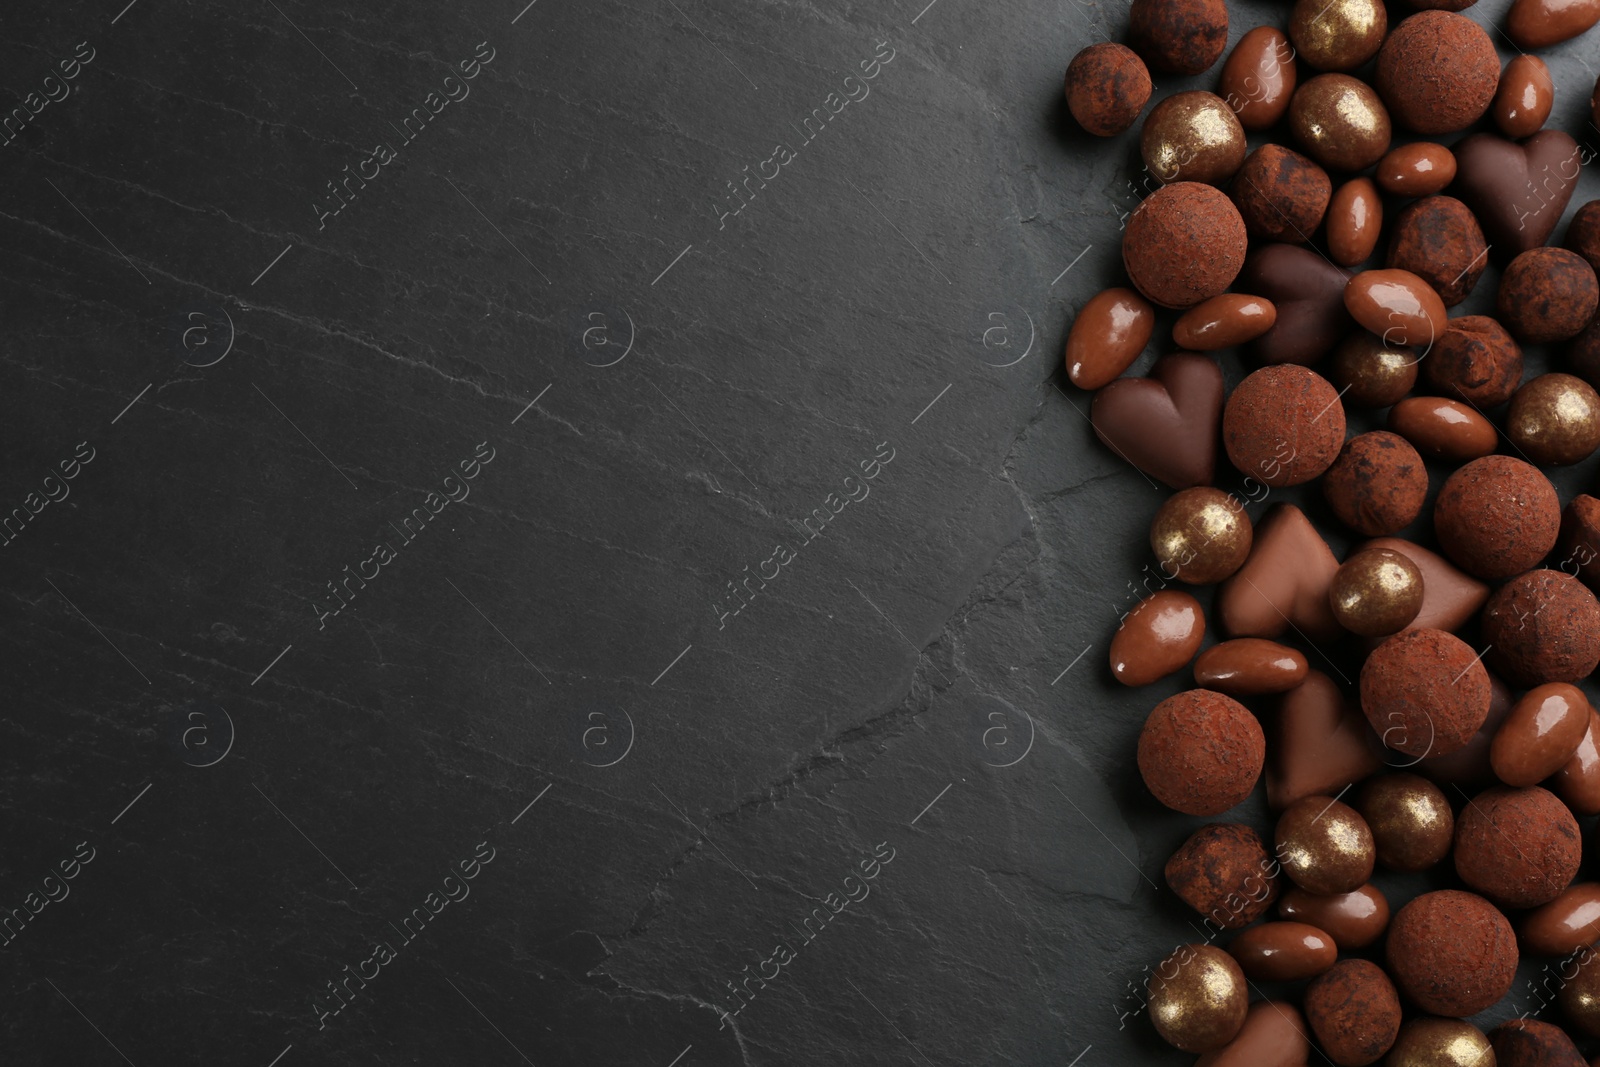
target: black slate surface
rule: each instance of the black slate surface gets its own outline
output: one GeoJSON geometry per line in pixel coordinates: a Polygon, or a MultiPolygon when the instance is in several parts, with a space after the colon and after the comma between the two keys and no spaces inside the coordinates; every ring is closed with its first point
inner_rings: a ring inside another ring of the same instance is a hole
{"type": "MultiPolygon", "coordinates": [[[[1117,276],[1120,217],[1136,203],[1135,134],[1099,143],[1072,129],[1058,94],[1066,60],[1126,21],[1121,4],[600,2],[314,5],[301,0],[63,5],[24,0],[0,14],[4,85],[29,113],[4,145],[0,510],[38,509],[7,532],[3,634],[8,694],[0,720],[0,907],[8,909],[0,1045],[15,1064],[641,1064],[1181,1062],[1139,1018],[1141,970],[1190,935],[1159,868],[1195,821],[1158,812],[1132,769],[1132,743],[1147,708],[1183,681],[1128,693],[1110,683],[1105,644],[1148,572],[1143,529],[1164,494],[1099,446],[1058,362],[1069,312],[1117,276]]],[[[1555,49],[1559,125],[1581,134],[1592,44],[1555,49]]],[[[1282,4],[1236,4],[1233,39],[1282,4]]]]}

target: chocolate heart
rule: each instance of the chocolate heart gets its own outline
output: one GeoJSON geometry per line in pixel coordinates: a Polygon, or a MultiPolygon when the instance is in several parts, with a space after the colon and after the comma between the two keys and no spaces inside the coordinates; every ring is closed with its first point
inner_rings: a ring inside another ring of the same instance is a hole
{"type": "Polygon", "coordinates": [[[1302,684],[1282,697],[1276,724],[1275,741],[1265,775],[1268,805],[1277,810],[1306,797],[1318,795],[1336,796],[1345,787],[1382,769],[1371,728],[1360,710],[1328,675],[1312,670],[1302,684]]]}
{"type": "Polygon", "coordinates": [[[1453,632],[1465,625],[1484,605],[1490,593],[1488,585],[1463,572],[1441,556],[1425,548],[1400,538],[1384,537],[1367,542],[1360,548],[1386,548],[1398,552],[1411,560],[1422,574],[1424,590],[1422,606],[1417,616],[1405,629],[1430,628],[1453,632]]]}
{"type": "Polygon", "coordinates": [[[1212,484],[1224,388],[1221,367],[1208,356],[1179,352],[1156,361],[1148,378],[1120,378],[1095,393],[1090,419],[1100,440],[1136,468],[1176,490],[1212,484]]]}
{"type": "Polygon", "coordinates": [[[1343,633],[1329,606],[1329,588],[1339,564],[1334,554],[1301,510],[1290,504],[1275,505],[1255,527],[1253,546],[1244,565],[1218,587],[1213,613],[1229,636],[1276,638],[1292,628],[1306,642],[1328,641],[1343,633]]]}
{"type": "Polygon", "coordinates": [[[1575,189],[1583,160],[1576,140],[1561,130],[1545,129],[1519,144],[1488,133],[1473,134],[1454,146],[1458,172],[1450,190],[1473,210],[1492,247],[1504,258],[1546,244],[1575,189]]]}
{"type": "Polygon", "coordinates": [[[1316,252],[1300,246],[1276,243],[1264,245],[1250,252],[1234,286],[1237,291],[1265,297],[1274,304],[1278,313],[1274,325],[1250,345],[1252,354],[1263,363],[1312,364],[1333,348],[1354,325],[1344,305],[1344,292],[1350,276],[1316,252]]]}

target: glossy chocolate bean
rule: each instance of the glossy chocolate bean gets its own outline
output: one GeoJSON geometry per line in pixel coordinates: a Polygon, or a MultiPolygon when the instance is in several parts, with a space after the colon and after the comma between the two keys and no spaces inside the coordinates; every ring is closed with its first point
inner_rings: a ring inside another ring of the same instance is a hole
{"type": "Polygon", "coordinates": [[[1235,293],[1225,293],[1205,301],[1184,313],[1174,325],[1172,338],[1179,348],[1197,351],[1211,351],[1237,346],[1258,337],[1272,327],[1277,317],[1275,306],[1265,298],[1235,293]]]}
{"type": "Polygon", "coordinates": [[[1491,765],[1502,782],[1512,786],[1532,786],[1560,770],[1575,754],[1589,727],[1593,711],[1581,690],[1567,683],[1550,683],[1533,688],[1518,700],[1494,737],[1491,748],[1491,765]]]}
{"type": "Polygon", "coordinates": [[[1494,453],[1498,443],[1498,433],[1494,425],[1469,405],[1442,397],[1411,397],[1396,403],[1390,410],[1388,428],[1408,440],[1425,457],[1462,463],[1494,453]]]}
{"type": "Polygon", "coordinates": [[[1334,191],[1325,218],[1326,235],[1330,257],[1341,266],[1352,267],[1364,262],[1372,255],[1382,229],[1382,207],[1377,188],[1370,178],[1353,178],[1334,191]]]}
{"type": "Polygon", "coordinates": [[[1375,886],[1368,884],[1350,892],[1331,895],[1316,895],[1298,887],[1290,888],[1279,900],[1278,911],[1282,918],[1311,925],[1328,934],[1341,951],[1350,951],[1371,945],[1383,934],[1389,924],[1390,910],[1386,897],[1375,886]]]}
{"type": "Polygon", "coordinates": [[[1589,726],[1575,753],[1553,778],[1550,787],[1576,815],[1600,815],[1600,712],[1591,711],[1589,726]]]}
{"type": "Polygon", "coordinates": [[[1251,30],[1241,38],[1223,67],[1217,92],[1230,106],[1246,131],[1259,132],[1276,125],[1287,111],[1297,80],[1294,52],[1286,36],[1275,28],[1262,26],[1251,30]]]}
{"type": "Polygon", "coordinates": [[[1553,107],[1554,85],[1548,66],[1537,56],[1525,54],[1513,58],[1506,66],[1490,111],[1496,124],[1507,137],[1520,140],[1538,132],[1548,119],[1553,107]]]}
{"type": "Polygon", "coordinates": [[[1286,692],[1300,685],[1307,676],[1309,668],[1306,656],[1297,650],[1270,640],[1255,638],[1241,638],[1223,642],[1201,653],[1194,666],[1196,685],[1237,697],[1262,695],[1286,692]]]}
{"type": "Polygon", "coordinates": [[[1306,1067],[1311,1050],[1308,1036],[1309,1030],[1298,1008],[1287,1002],[1258,1001],[1250,1005],[1244,1025],[1233,1040],[1221,1049],[1201,1056],[1193,1067],[1306,1067]]]}
{"type": "Polygon", "coordinates": [[[1244,930],[1227,946],[1227,950],[1236,960],[1247,977],[1256,981],[1296,981],[1313,977],[1329,969],[1337,960],[1338,950],[1331,937],[1315,927],[1300,922],[1282,921],[1267,923],[1244,930]]]}
{"type": "Polygon", "coordinates": [[[1140,294],[1129,288],[1112,288],[1103,291],[1090,299],[1076,315],[1069,330],[1065,348],[1065,362],[1069,378],[1076,387],[1086,390],[1098,389],[1119,377],[1140,355],[1151,338],[1155,323],[1154,308],[1140,294]]]}
{"type": "Polygon", "coordinates": [[[1446,309],[1440,297],[1426,281],[1411,272],[1397,269],[1379,269],[1357,273],[1347,285],[1344,298],[1346,308],[1355,320],[1389,344],[1427,348],[1445,332],[1448,320],[1446,309]]]}
{"type": "Polygon", "coordinates": [[[1161,590],[1144,599],[1130,611],[1111,640],[1109,657],[1114,678],[1126,685],[1135,686],[1147,685],[1180,669],[1192,659],[1204,636],[1205,622],[1200,603],[1189,594],[1174,590],[1161,590]]]}
{"type": "Polygon", "coordinates": [[[1368,779],[1357,791],[1354,806],[1366,820],[1373,834],[1379,863],[1392,870],[1412,872],[1425,870],[1437,864],[1448,854],[1453,843],[1454,815],[1448,799],[1438,786],[1414,773],[1391,773],[1368,779]]]}
{"type": "Polygon", "coordinates": [[[1522,921],[1519,936],[1523,952],[1535,955],[1565,956],[1600,939],[1600,883],[1584,882],[1571,885],[1554,900],[1528,913],[1522,921]]]}
{"type": "Polygon", "coordinates": [[[1455,157],[1445,145],[1427,142],[1415,142],[1392,150],[1379,161],[1376,171],[1376,183],[1384,191],[1394,195],[1417,198],[1439,193],[1453,181],[1456,173],[1455,157]]]}
{"type": "Polygon", "coordinates": [[[1508,35],[1521,49],[1539,49],[1578,36],[1594,26],[1600,19],[1600,0],[1515,0],[1508,15],[1506,25],[1508,35]]]}
{"type": "Polygon", "coordinates": [[[1285,874],[1300,888],[1323,895],[1349,892],[1364,884],[1374,869],[1376,853],[1371,830],[1357,811],[1332,797],[1310,796],[1294,802],[1279,818],[1274,837],[1276,854],[1285,874]]]}
{"type": "Polygon", "coordinates": [[[1330,170],[1359,171],[1377,162],[1389,150],[1392,133],[1390,115],[1376,92],[1365,82],[1345,74],[1332,73],[1317,76],[1299,86],[1291,100],[1288,117],[1291,132],[1312,158],[1330,170]]]}

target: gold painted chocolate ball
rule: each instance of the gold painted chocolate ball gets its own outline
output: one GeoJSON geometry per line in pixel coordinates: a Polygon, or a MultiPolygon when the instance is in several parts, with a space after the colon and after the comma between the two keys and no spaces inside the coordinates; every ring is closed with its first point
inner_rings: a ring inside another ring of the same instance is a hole
{"type": "Polygon", "coordinates": [[[1564,963],[1560,977],[1567,979],[1557,993],[1557,1001],[1566,1019],[1578,1030],[1590,1036],[1600,1036],[1600,953],[1592,947],[1580,951],[1573,975],[1574,964],[1564,963]]]}
{"type": "Polygon", "coordinates": [[[1387,13],[1382,0],[1297,0],[1292,10],[1288,32],[1299,58],[1319,71],[1348,71],[1360,66],[1377,54],[1388,28],[1387,13]]]}
{"type": "Polygon", "coordinates": [[[1453,843],[1454,825],[1453,811],[1444,793],[1437,785],[1417,775],[1406,773],[1391,773],[1369,779],[1356,794],[1354,806],[1366,821],[1373,835],[1378,862],[1393,870],[1408,872],[1423,871],[1437,864],[1447,856],[1453,843]]]}
{"type": "Polygon", "coordinates": [[[1411,348],[1386,344],[1382,337],[1361,329],[1347,338],[1334,353],[1329,370],[1329,378],[1341,391],[1345,405],[1375,408],[1390,407],[1409,394],[1418,377],[1418,357],[1411,348]]]}
{"type": "Polygon", "coordinates": [[[1253,527],[1241,501],[1232,495],[1211,487],[1197,487],[1180,491],[1167,500],[1157,512],[1151,526],[1150,543],[1164,575],[1195,585],[1211,584],[1229,577],[1243,565],[1252,547],[1253,527]]]}
{"type": "Polygon", "coordinates": [[[1295,802],[1282,812],[1275,830],[1275,854],[1284,872],[1296,885],[1310,893],[1328,895],[1351,892],[1364,884],[1370,877],[1375,865],[1375,842],[1371,831],[1359,812],[1329,796],[1309,796],[1295,802]]]}
{"type": "Polygon", "coordinates": [[[1417,1017],[1403,1024],[1396,1041],[1383,1061],[1384,1067],[1496,1067],[1496,1058],[1489,1038],[1478,1028],[1462,1020],[1431,1017],[1417,1017]]]}
{"type": "Polygon", "coordinates": [[[1158,103],[1144,120],[1140,140],[1141,155],[1150,174],[1160,182],[1191,181],[1220,186],[1231,178],[1243,163],[1247,150],[1245,133],[1235,113],[1221,97],[1207,91],[1187,91],[1174,94],[1158,103]]]}
{"type": "Polygon", "coordinates": [[[1315,76],[1298,87],[1290,103],[1289,122],[1291,132],[1310,156],[1327,168],[1342,171],[1359,171],[1375,163],[1389,150],[1392,132],[1389,114],[1374,90],[1364,82],[1345,74],[1332,73],[1315,76]]]}
{"type": "Polygon", "coordinates": [[[1232,956],[1215,946],[1196,944],[1182,946],[1159,964],[1148,982],[1150,1017],[1161,1036],[1175,1047],[1191,1053],[1202,1053],[1220,1048],[1234,1038],[1242,1027],[1248,1010],[1248,986],[1244,974],[1232,956]]]}
{"type": "Polygon", "coordinates": [[[1397,633],[1416,618],[1421,609],[1424,590],[1422,574],[1414,562],[1402,554],[1388,549],[1374,548],[1361,551],[1348,558],[1335,574],[1329,589],[1329,602],[1336,620],[1347,630],[1360,636],[1377,637],[1397,633]]]}
{"type": "Polygon", "coordinates": [[[1547,373],[1534,378],[1522,385],[1512,397],[1507,415],[1506,436],[1532,463],[1543,465],[1565,465],[1580,462],[1600,448],[1600,394],[1583,379],[1563,373],[1547,373]]]}

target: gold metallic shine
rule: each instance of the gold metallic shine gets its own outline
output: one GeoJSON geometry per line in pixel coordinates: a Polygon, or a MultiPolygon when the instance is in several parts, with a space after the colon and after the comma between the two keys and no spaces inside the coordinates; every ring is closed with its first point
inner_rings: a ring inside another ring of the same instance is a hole
{"type": "Polygon", "coordinates": [[[1404,1024],[1394,1045],[1382,1063],[1387,1067],[1496,1067],[1496,1058],[1488,1037],[1471,1024],[1460,1020],[1428,1017],[1419,1017],[1404,1024]]]}

